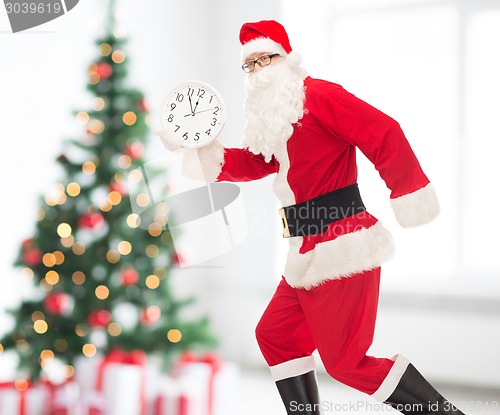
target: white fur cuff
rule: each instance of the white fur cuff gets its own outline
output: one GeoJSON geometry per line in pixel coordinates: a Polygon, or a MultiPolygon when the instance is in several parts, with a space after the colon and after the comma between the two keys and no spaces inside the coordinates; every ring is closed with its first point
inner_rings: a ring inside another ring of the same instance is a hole
{"type": "Polygon", "coordinates": [[[391,199],[391,205],[398,223],[403,227],[408,228],[415,227],[429,223],[437,217],[440,211],[439,202],[434,188],[430,182],[428,185],[414,192],[397,198],[391,199]]]}
{"type": "Polygon", "coordinates": [[[395,362],[388,374],[380,386],[371,396],[376,400],[380,402],[385,402],[392,394],[396,388],[400,381],[410,362],[405,356],[399,355],[393,356],[391,360],[395,360],[395,362]]]}
{"type": "Polygon", "coordinates": [[[276,382],[277,381],[301,375],[309,372],[315,370],[316,366],[314,358],[311,354],[310,356],[307,356],[295,359],[270,367],[272,379],[276,382]]]}
{"type": "Polygon", "coordinates": [[[183,153],[182,171],[183,175],[190,179],[210,183],[215,182],[217,178],[221,173],[224,162],[224,148],[216,139],[212,143],[204,147],[197,149],[185,149],[183,153]]]}
{"type": "Polygon", "coordinates": [[[241,51],[241,59],[243,63],[250,55],[257,52],[261,52],[278,53],[283,56],[287,56],[287,54],[282,46],[278,43],[268,38],[261,37],[253,40],[243,45],[241,51]]]}

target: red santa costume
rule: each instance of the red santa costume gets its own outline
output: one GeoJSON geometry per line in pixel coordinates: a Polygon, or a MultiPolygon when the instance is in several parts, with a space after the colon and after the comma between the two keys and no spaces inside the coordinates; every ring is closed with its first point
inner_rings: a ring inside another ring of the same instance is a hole
{"type": "MultiPolygon", "coordinates": [[[[274,20],[243,24],[240,35],[243,62],[255,52],[276,53],[286,59],[248,75],[246,104],[247,120],[242,148],[224,148],[218,143],[185,153],[185,174],[190,175],[191,157],[200,161],[207,181],[250,181],[275,173],[274,191],[284,207],[296,207],[348,189],[353,198],[351,206],[358,208],[339,217],[314,232],[296,230],[289,240],[290,244],[283,277],[256,329],[257,340],[289,413],[319,414],[312,353],[317,349],[328,373],[334,378],[393,406],[409,403],[403,391],[407,385],[415,385],[416,371],[405,357],[398,355],[391,359],[367,356],[366,352],[372,343],[378,302],[380,266],[393,256],[393,244],[391,235],[378,220],[367,211],[357,197],[356,147],[372,162],[391,191],[391,203],[398,222],[406,228],[428,223],[438,215],[439,207],[435,192],[419,163],[398,123],[388,116],[349,93],[337,84],[309,77],[300,66],[300,59],[291,47],[285,29],[274,20]],[[265,103],[272,100],[274,108],[282,106],[288,110],[271,114],[265,103]],[[292,402],[302,402],[302,411],[291,408],[292,402]],[[285,86],[278,92],[270,87],[277,83],[285,86]]],[[[446,401],[429,386],[427,395],[417,399],[430,402],[441,399],[441,408],[446,401]]],[[[462,414],[438,408],[440,412],[420,412],[425,413],[462,414]]]]}

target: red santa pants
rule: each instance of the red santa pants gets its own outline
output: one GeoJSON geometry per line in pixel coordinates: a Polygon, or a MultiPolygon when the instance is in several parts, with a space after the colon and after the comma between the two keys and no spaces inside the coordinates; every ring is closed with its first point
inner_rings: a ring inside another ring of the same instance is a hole
{"type": "Polygon", "coordinates": [[[372,344],[378,303],[380,267],[372,270],[345,278],[329,281],[310,290],[292,288],[283,278],[256,328],[257,341],[265,359],[271,368],[275,381],[305,373],[304,366],[310,366],[311,354],[317,349],[326,370],[333,378],[349,386],[371,395],[379,388],[394,364],[393,360],[368,356],[366,352],[372,344]]]}

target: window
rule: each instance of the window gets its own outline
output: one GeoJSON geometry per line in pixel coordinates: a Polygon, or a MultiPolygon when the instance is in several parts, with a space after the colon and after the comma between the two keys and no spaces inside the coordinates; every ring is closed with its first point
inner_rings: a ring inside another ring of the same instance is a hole
{"type": "MultiPolygon", "coordinates": [[[[437,292],[444,287],[478,287],[478,280],[500,284],[500,262],[496,258],[499,254],[500,221],[496,219],[496,208],[500,202],[497,180],[500,173],[500,3],[485,0],[473,1],[363,0],[309,1],[306,14],[300,1],[282,1],[284,24],[288,30],[293,48],[300,53],[311,76],[327,79],[342,85],[348,90],[396,119],[401,125],[424,169],[437,189],[443,211],[439,219],[431,224],[417,229],[402,229],[396,224],[388,202],[389,192],[371,164],[360,154],[358,158],[360,167],[359,182],[365,202],[371,212],[385,223],[394,235],[396,244],[396,259],[385,266],[385,279],[396,288],[404,274],[404,284],[412,283],[412,289],[420,285],[437,292]]],[[[480,284],[486,291],[491,285],[480,284]]]]}

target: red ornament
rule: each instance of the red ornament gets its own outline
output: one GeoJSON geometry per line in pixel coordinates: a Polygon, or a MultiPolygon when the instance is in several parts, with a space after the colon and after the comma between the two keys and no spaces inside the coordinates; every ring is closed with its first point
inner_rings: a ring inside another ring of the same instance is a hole
{"type": "Polygon", "coordinates": [[[149,112],[150,107],[148,101],[144,98],[141,100],[140,100],[138,105],[140,110],[145,112],[149,112]]]}
{"type": "Polygon", "coordinates": [[[47,295],[43,302],[44,309],[49,313],[53,315],[58,316],[67,315],[71,313],[74,303],[72,297],[65,293],[59,292],[54,292],[47,295]]]}
{"type": "Polygon", "coordinates": [[[124,148],[123,153],[124,154],[128,156],[133,160],[136,160],[143,156],[144,148],[142,144],[142,143],[136,141],[132,143],[124,148]]]}
{"type": "Polygon", "coordinates": [[[101,79],[108,79],[112,74],[113,70],[111,65],[105,62],[104,62],[97,65],[97,69],[96,70],[101,79]]]}
{"type": "Polygon", "coordinates": [[[42,252],[37,248],[35,246],[24,251],[22,255],[23,261],[27,266],[33,267],[37,266],[41,263],[42,259],[42,252]]]}
{"type": "Polygon", "coordinates": [[[126,268],[121,271],[120,275],[121,283],[125,286],[130,286],[136,284],[139,280],[139,275],[137,271],[133,268],[126,268]]]}
{"type": "Polygon", "coordinates": [[[111,321],[111,314],[108,310],[100,309],[101,310],[97,310],[91,311],[87,318],[87,322],[91,328],[98,328],[107,327],[111,321]]]}
{"type": "Polygon", "coordinates": [[[161,312],[158,306],[150,306],[145,309],[141,310],[141,315],[140,319],[142,324],[145,326],[151,326],[155,324],[159,319],[160,318],[161,312]]]}
{"type": "Polygon", "coordinates": [[[22,242],[22,248],[23,250],[27,250],[29,248],[33,247],[34,243],[34,240],[31,238],[27,239],[22,242]]]}
{"type": "Polygon", "coordinates": [[[79,218],[78,225],[81,228],[88,229],[92,229],[99,228],[103,226],[105,221],[103,217],[100,213],[96,212],[93,212],[86,214],[79,218]]]}
{"type": "Polygon", "coordinates": [[[111,182],[108,187],[109,192],[115,191],[119,193],[122,197],[126,192],[125,188],[122,184],[115,181],[111,182]]]}

